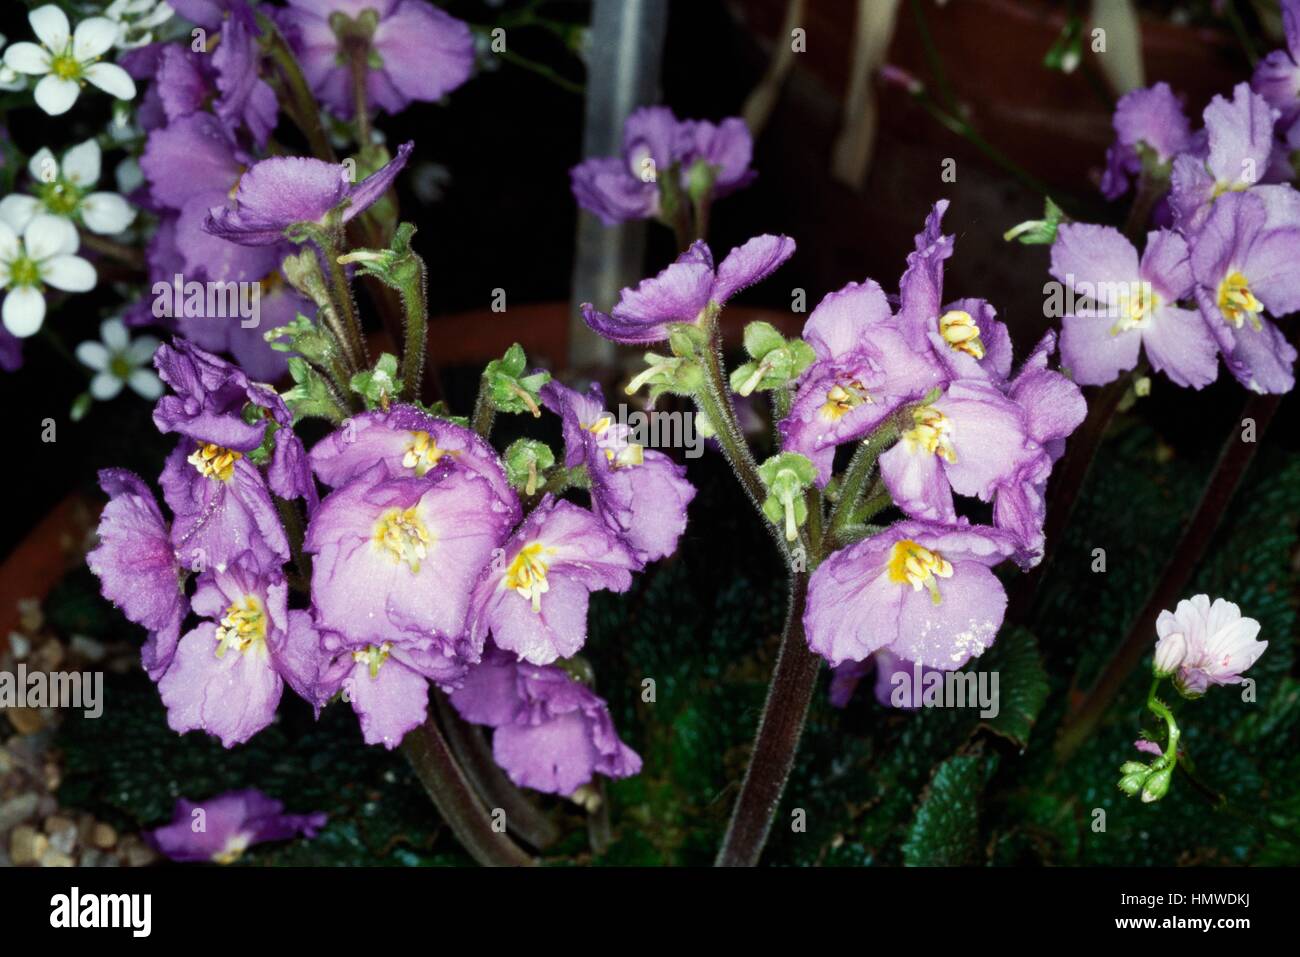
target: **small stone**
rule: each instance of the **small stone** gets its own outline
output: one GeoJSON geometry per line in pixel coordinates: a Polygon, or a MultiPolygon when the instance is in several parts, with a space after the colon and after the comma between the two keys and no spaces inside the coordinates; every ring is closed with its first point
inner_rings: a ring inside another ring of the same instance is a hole
{"type": "Polygon", "coordinates": [[[21,660],[26,658],[31,652],[31,642],[29,638],[17,631],[12,631],[8,637],[9,645],[13,655],[16,660],[21,660]]]}
{"type": "Polygon", "coordinates": [[[14,866],[24,866],[36,864],[44,855],[48,847],[48,839],[29,825],[22,825],[14,829],[10,837],[10,856],[14,866]]]}
{"type": "Polygon", "coordinates": [[[125,866],[142,867],[153,863],[158,858],[153,850],[145,844],[137,837],[133,835],[129,835],[121,840],[119,847],[125,866]]]}
{"type": "Polygon", "coordinates": [[[40,730],[44,724],[40,711],[36,709],[15,707],[5,709],[4,713],[20,736],[34,733],[40,730]]]}
{"type": "Polygon", "coordinates": [[[16,605],[20,615],[20,626],[30,635],[40,631],[44,623],[44,615],[40,601],[34,598],[25,598],[17,601],[16,605]]]}
{"type": "Polygon", "coordinates": [[[63,854],[70,855],[76,846],[77,840],[77,829],[74,822],[64,818],[62,827],[52,828],[50,822],[58,820],[58,818],[52,817],[46,820],[45,830],[50,840],[50,845],[53,850],[63,854]]]}
{"type": "Polygon", "coordinates": [[[103,660],[107,654],[107,650],[103,644],[87,636],[81,635],[75,635],[70,639],[69,649],[72,653],[91,663],[97,663],[103,660]]]}
{"type": "Polygon", "coordinates": [[[46,789],[51,792],[57,791],[61,783],[61,768],[56,764],[51,762],[44,765],[44,779],[46,789]]]}
{"type": "Polygon", "coordinates": [[[118,837],[114,828],[104,823],[96,823],[90,837],[90,842],[96,847],[105,850],[113,848],[118,843],[118,837]]]}
{"type": "Polygon", "coordinates": [[[34,664],[42,670],[48,673],[58,671],[65,659],[65,649],[61,641],[54,639],[46,641],[37,648],[32,659],[34,664]]]}
{"type": "Polygon", "coordinates": [[[45,819],[44,826],[44,830],[47,835],[53,835],[71,828],[75,828],[76,824],[73,820],[63,815],[51,815],[45,819]]]}
{"type": "Polygon", "coordinates": [[[37,795],[33,793],[23,793],[15,796],[0,804],[0,832],[6,832],[37,814],[39,800],[37,795]]]}
{"type": "Polygon", "coordinates": [[[76,866],[76,860],[69,855],[51,848],[40,858],[40,865],[43,867],[72,867],[76,866]]]}

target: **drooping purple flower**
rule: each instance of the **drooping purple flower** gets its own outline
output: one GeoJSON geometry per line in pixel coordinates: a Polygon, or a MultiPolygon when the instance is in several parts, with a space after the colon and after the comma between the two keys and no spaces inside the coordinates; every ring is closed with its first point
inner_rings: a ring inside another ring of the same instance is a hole
{"type": "Polygon", "coordinates": [[[141,655],[145,669],[155,681],[171,663],[187,608],[182,588],[183,572],[171,542],[170,531],[153,493],[139,477],[126,470],[112,469],[99,472],[100,486],[111,498],[101,515],[97,531],[100,544],[87,555],[87,564],[100,581],[102,594],[123,612],[128,619],[148,630],[149,636],[141,655]]]}
{"type": "Polygon", "coordinates": [[[219,94],[212,105],[216,115],[229,126],[246,128],[255,145],[263,146],[277,123],[279,108],[274,90],[260,75],[261,53],[261,33],[252,10],[247,3],[231,4],[231,9],[221,26],[220,42],[211,59],[216,75],[216,86],[219,94]]]}
{"type": "Polygon", "coordinates": [[[847,707],[860,681],[875,670],[875,677],[873,691],[875,699],[881,706],[909,710],[921,708],[923,701],[923,683],[916,680],[917,675],[923,676],[941,670],[918,665],[899,657],[886,648],[882,648],[861,661],[848,660],[832,669],[830,699],[832,706],[839,708],[847,707]]]}
{"type": "Polygon", "coordinates": [[[1206,325],[1217,340],[1230,372],[1246,387],[1259,393],[1284,393],[1293,389],[1296,351],[1266,315],[1283,316],[1300,308],[1300,275],[1295,268],[1295,252],[1300,246],[1300,220],[1281,214],[1279,205],[1271,208],[1261,196],[1253,193],[1220,196],[1192,243],[1191,268],[1196,283],[1195,296],[1206,325]]]}
{"type": "Polygon", "coordinates": [[[1244,191],[1264,181],[1273,149],[1273,135],[1276,112],[1262,97],[1252,92],[1248,84],[1242,82],[1235,87],[1231,101],[1216,95],[1203,113],[1208,142],[1206,155],[1186,153],[1176,158],[1172,167],[1170,201],[1179,227],[1185,231],[1197,229],[1203,221],[1218,198],[1227,193],[1244,191]]]}
{"type": "Polygon", "coordinates": [[[413,101],[436,101],[468,80],[474,64],[474,40],[468,25],[423,0],[289,0],[289,8],[278,12],[278,20],[291,41],[312,90],[327,107],[340,117],[350,119],[355,111],[355,95],[349,45],[356,42],[365,46],[366,64],[365,80],[368,109],[399,113],[413,101]],[[330,21],[338,13],[352,21],[343,28],[346,39],[336,32],[330,21]],[[373,11],[374,23],[362,19],[367,10],[373,11]]]}
{"type": "Polygon", "coordinates": [[[788,237],[765,234],[751,239],[741,246],[733,249],[715,270],[712,253],[704,241],[697,241],[655,277],[644,280],[635,288],[623,288],[618,304],[607,315],[588,303],[582,305],[583,316],[588,325],[605,338],[624,344],[647,344],[668,339],[670,323],[697,323],[703,312],[711,303],[719,308],[740,291],[768,276],[794,253],[796,243],[788,237]]]}
{"type": "Polygon", "coordinates": [[[812,574],[803,622],[811,648],[835,666],[847,660],[859,660],[884,647],[899,657],[941,670],[957,669],[991,645],[1001,625],[1007,598],[991,567],[1011,555],[1016,545],[1010,535],[997,529],[961,524],[949,526],[917,521],[902,521],[871,537],[833,553],[812,574]]]}
{"type": "Polygon", "coordinates": [[[1101,183],[1102,194],[1112,201],[1127,192],[1131,180],[1140,173],[1142,165],[1141,150],[1146,150],[1155,163],[1166,166],[1192,145],[1192,132],[1181,101],[1166,83],[1162,82],[1149,87],[1130,91],[1119,100],[1112,120],[1117,139],[1106,153],[1106,166],[1101,183]]]}
{"type": "Polygon", "coordinates": [[[347,167],[308,157],[276,157],[255,163],[239,180],[239,185],[232,203],[213,206],[203,223],[204,231],[230,242],[253,247],[277,246],[283,242],[285,230],[296,223],[319,223],[331,211],[343,206],[341,219],[344,224],[362,213],[382,197],[406,163],[413,149],[413,143],[403,144],[390,162],[358,184],[351,184],[347,167]]]}
{"type": "Polygon", "coordinates": [[[269,419],[281,426],[291,426],[291,416],[282,399],[271,388],[252,382],[241,369],[181,339],[158,347],[154,360],[160,378],[175,394],[162,397],[154,407],[154,423],[162,433],[177,433],[204,444],[211,444],[239,452],[248,452],[262,445],[269,419]],[[243,418],[244,407],[251,404],[265,412],[251,424],[243,418]]]}
{"type": "Polygon", "coordinates": [[[493,728],[493,755],[516,785],[568,797],[591,782],[596,773],[615,778],[633,776],[641,770],[641,758],[618,738],[606,702],[560,667],[532,665],[496,648],[489,648],[480,664],[471,669],[460,687],[449,698],[465,720],[493,728]]]}
{"type": "Polygon", "coordinates": [[[1291,128],[1300,117],[1300,0],[1281,0],[1281,9],[1286,48],[1272,51],[1257,64],[1251,83],[1252,89],[1280,112],[1279,127],[1291,128]]]}
{"type": "Polygon", "coordinates": [[[372,469],[328,495],[314,512],[303,545],[313,555],[312,596],[320,629],[341,633],[350,643],[380,645],[406,638],[433,638],[447,654],[466,652],[473,661],[481,645],[466,645],[465,622],[472,588],[510,528],[514,513],[498,498],[489,481],[471,469],[453,467],[448,461],[422,477],[391,478],[385,465],[376,463],[372,469]]]}
{"type": "Polygon", "coordinates": [[[177,801],[171,824],[143,833],[149,844],[171,860],[179,862],[209,861],[221,864],[234,863],[251,845],[299,837],[313,838],[327,822],[327,816],[320,811],[305,815],[285,815],[283,803],[253,789],[224,793],[196,803],[182,797],[177,801]]]}
{"type": "Polygon", "coordinates": [[[505,545],[504,553],[479,580],[473,595],[469,619],[469,635],[473,646],[481,648],[489,632],[498,646],[533,664],[544,665],[577,652],[585,642],[589,592],[605,589],[621,593],[631,586],[631,571],[640,567],[631,551],[593,512],[568,502],[548,496],[524,521],[505,545]]]}
{"type": "Polygon", "coordinates": [[[716,124],[704,120],[686,121],[680,124],[679,135],[682,151],[682,167],[688,177],[693,166],[698,163],[706,164],[713,172],[711,199],[721,198],[751,183],[758,174],[750,168],[753,150],[752,137],[744,120],[738,117],[729,117],[716,124]]]}
{"type": "Polygon", "coordinates": [[[673,553],[687,522],[686,510],[696,491],[685,477],[685,470],[666,455],[631,441],[630,429],[605,410],[604,396],[598,384],[593,384],[585,396],[552,380],[540,392],[547,408],[563,417],[566,467],[586,466],[591,480],[592,508],[632,550],[640,566],[673,553]]]}
{"type": "Polygon", "coordinates": [[[882,289],[870,279],[863,284],[853,283],[826,296],[811,313],[802,334],[818,357],[802,375],[789,415],[779,424],[783,449],[806,455],[818,468],[818,485],[829,482],[835,446],[865,437],[905,402],[919,398],[942,381],[942,372],[926,345],[917,352],[895,324],[882,289]]]}
{"type": "Polygon", "coordinates": [[[996,387],[980,380],[957,380],[936,401],[913,409],[912,420],[897,443],[880,457],[880,474],[894,501],[910,517],[950,524],[956,520],[953,492],[990,501],[997,485],[1010,479],[1016,471],[1040,453],[1037,444],[1029,440],[1019,407],[996,387]]]}
{"type": "Polygon", "coordinates": [[[167,710],[169,727],[180,733],[200,729],[218,737],[227,748],[246,741],[272,722],[287,677],[294,687],[310,691],[315,675],[299,675],[292,669],[320,643],[308,611],[287,610],[287,586],[277,566],[264,572],[252,551],[245,551],[225,568],[203,573],[191,605],[196,614],[206,619],[181,639],[170,667],[158,680],[159,691],[167,710]]]}
{"type": "Polygon", "coordinates": [[[1117,230],[1107,226],[1071,223],[1060,227],[1051,250],[1051,274],[1087,303],[1062,318],[1061,359],[1076,381],[1085,385],[1104,385],[1137,365],[1140,348],[1144,348],[1152,367],[1164,373],[1177,385],[1199,389],[1214,381],[1218,374],[1217,347],[1194,310],[1181,308],[1176,303],[1191,296],[1192,274],[1187,244],[1181,235],[1168,229],[1150,233],[1140,262],[1136,248],[1117,230]]]}

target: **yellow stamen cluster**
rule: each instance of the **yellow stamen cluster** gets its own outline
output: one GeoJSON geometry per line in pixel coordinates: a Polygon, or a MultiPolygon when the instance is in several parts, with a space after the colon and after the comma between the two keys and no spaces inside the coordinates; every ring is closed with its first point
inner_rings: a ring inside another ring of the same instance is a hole
{"type": "Polygon", "coordinates": [[[413,574],[419,572],[421,562],[427,555],[430,538],[427,528],[419,516],[417,506],[405,509],[391,508],[383,514],[376,526],[374,541],[397,563],[407,562],[413,574]]]}
{"type": "Polygon", "coordinates": [[[202,476],[228,483],[233,475],[235,462],[243,457],[240,453],[209,443],[200,443],[197,450],[186,459],[202,476]]]}
{"type": "Polygon", "coordinates": [[[1217,303],[1225,320],[1236,328],[1241,329],[1247,320],[1257,332],[1263,327],[1259,317],[1265,307],[1251,291],[1246,277],[1240,272],[1232,272],[1222,280],[1218,288],[1217,303]]]}
{"type": "Polygon", "coordinates": [[[435,467],[443,456],[457,453],[439,448],[435,438],[425,431],[412,431],[411,441],[406,448],[402,461],[403,467],[414,470],[417,476],[422,477],[435,467]]]}
{"type": "Polygon", "coordinates": [[[367,665],[371,679],[377,679],[380,668],[388,658],[391,652],[391,644],[387,641],[377,646],[369,644],[365,649],[354,651],[352,657],[354,662],[367,665]]]}
{"type": "MultiPolygon", "coordinates": [[[[625,443],[617,450],[610,448],[604,448],[606,458],[615,468],[636,466],[642,464],[644,459],[644,449],[640,444],[632,443],[625,443]]],[[[608,415],[604,415],[595,423],[583,426],[586,430],[599,437],[604,435],[609,429],[613,421],[608,415]]]]}
{"type": "Polygon", "coordinates": [[[978,360],[983,359],[986,353],[980,335],[979,327],[975,320],[968,312],[961,310],[951,310],[940,316],[938,322],[940,335],[953,349],[969,355],[978,360]]]}
{"type": "Polygon", "coordinates": [[[248,650],[253,645],[264,641],[266,637],[266,617],[259,601],[255,596],[248,595],[240,602],[232,603],[219,623],[216,632],[218,644],[215,654],[219,659],[231,648],[242,653],[248,650]]]}
{"type": "Polygon", "coordinates": [[[943,413],[931,406],[926,406],[913,411],[914,428],[903,433],[902,437],[912,451],[920,450],[939,456],[951,464],[958,460],[952,441],[953,431],[952,422],[943,413]]]}
{"type": "Polygon", "coordinates": [[[826,400],[821,409],[823,416],[833,421],[841,418],[846,414],[863,403],[870,403],[874,400],[860,382],[855,380],[842,384],[838,383],[832,386],[826,394],[826,400]]]}
{"type": "Polygon", "coordinates": [[[924,587],[928,589],[933,603],[937,605],[941,600],[936,578],[950,578],[953,574],[953,566],[937,552],[926,548],[911,540],[901,540],[893,546],[888,564],[888,574],[891,581],[901,584],[910,584],[915,592],[924,587]]]}
{"type": "Polygon", "coordinates": [[[1138,282],[1119,304],[1119,316],[1109,332],[1114,335],[1143,327],[1149,318],[1160,307],[1160,298],[1148,282],[1138,282]]]}
{"type": "Polygon", "coordinates": [[[539,542],[533,542],[522,548],[508,567],[504,580],[505,587],[516,592],[522,597],[531,601],[533,611],[540,613],[541,595],[550,590],[547,578],[548,563],[544,556],[548,550],[539,542]]]}

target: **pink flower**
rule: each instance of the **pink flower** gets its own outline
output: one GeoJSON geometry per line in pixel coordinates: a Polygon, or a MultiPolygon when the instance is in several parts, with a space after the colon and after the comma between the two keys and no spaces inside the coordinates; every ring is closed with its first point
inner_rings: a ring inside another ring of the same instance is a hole
{"type": "Polygon", "coordinates": [[[1175,687],[1186,697],[1196,697],[1204,693],[1210,685],[1240,684],[1242,673],[1251,667],[1267,648],[1267,642],[1256,640],[1261,626],[1258,621],[1242,616],[1238,606],[1221,598],[1212,600],[1203,594],[1179,602],[1174,612],[1162,611],[1157,621],[1157,631],[1161,644],[1174,635],[1181,635],[1186,644],[1186,652],[1174,677],[1175,687]]]}

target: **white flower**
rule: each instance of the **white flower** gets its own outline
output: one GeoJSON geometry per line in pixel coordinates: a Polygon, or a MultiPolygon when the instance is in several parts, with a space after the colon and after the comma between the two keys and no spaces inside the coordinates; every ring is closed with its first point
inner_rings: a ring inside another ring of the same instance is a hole
{"type": "Polygon", "coordinates": [[[79,361],[96,372],[90,386],[90,392],[96,400],[106,401],[117,396],[125,384],[143,398],[151,401],[161,397],[163,386],[158,376],[148,366],[159,344],[153,336],[143,336],[133,341],[121,320],[115,318],[103,321],[100,328],[101,341],[83,341],[75,351],[79,361]]]}
{"type": "MultiPolygon", "coordinates": [[[[8,66],[0,62],[0,91],[13,91],[23,89],[26,84],[25,79],[8,66]]],[[[0,33],[0,49],[2,49],[7,41],[4,35],[0,33]]]]}
{"type": "Polygon", "coordinates": [[[0,218],[0,288],[7,291],[0,314],[6,329],[13,335],[20,338],[32,335],[41,327],[45,315],[44,286],[48,285],[69,292],[85,292],[94,288],[97,278],[94,268],[89,262],[75,255],[79,243],[75,227],[67,220],[45,214],[38,214],[32,218],[20,235],[12,225],[0,218]]]}
{"type": "Polygon", "coordinates": [[[150,43],[153,38],[153,29],[168,21],[174,14],[174,10],[165,2],[158,0],[114,0],[102,12],[103,16],[117,23],[120,31],[116,44],[119,49],[132,49],[150,43]]]}
{"type": "Polygon", "coordinates": [[[133,99],[136,92],[135,84],[127,72],[115,64],[99,62],[99,58],[113,46],[119,35],[119,25],[104,17],[92,17],[82,21],[73,33],[66,15],[56,6],[48,4],[29,13],[29,21],[40,43],[22,42],[13,44],[5,51],[4,62],[10,68],[20,73],[42,76],[34,91],[36,103],[49,115],[62,115],[73,106],[86,81],[119,99],[133,99]]]}
{"type": "Polygon", "coordinates": [[[1169,636],[1181,635],[1187,648],[1174,678],[1175,687],[1186,697],[1195,697],[1205,693],[1210,685],[1237,684],[1241,682],[1241,673],[1250,668],[1266,649],[1268,643],[1256,640],[1261,626],[1255,619],[1243,617],[1237,605],[1220,598],[1211,602],[1208,595],[1201,594],[1179,602],[1174,612],[1162,611],[1155,626],[1161,643],[1169,636]]]}
{"type": "Polygon", "coordinates": [[[122,196],[111,192],[88,192],[100,179],[102,154],[96,141],[92,139],[67,150],[61,165],[47,148],[43,148],[32,157],[28,169],[35,183],[36,195],[13,194],[0,201],[0,218],[18,230],[24,229],[31,218],[41,212],[82,223],[93,232],[106,235],[115,235],[125,230],[135,219],[135,211],[122,196]]]}

